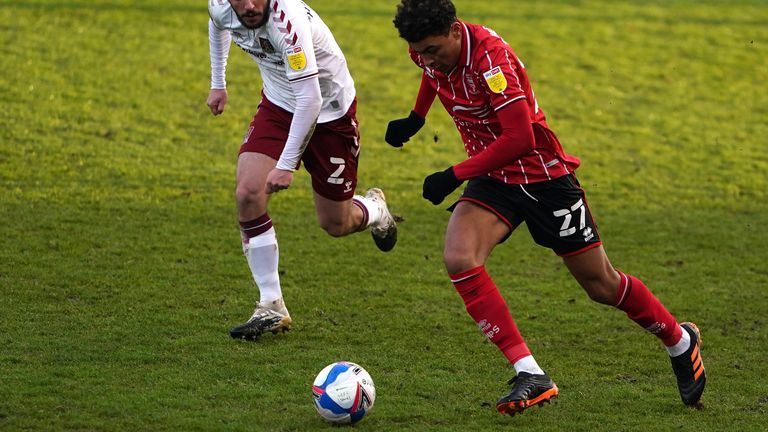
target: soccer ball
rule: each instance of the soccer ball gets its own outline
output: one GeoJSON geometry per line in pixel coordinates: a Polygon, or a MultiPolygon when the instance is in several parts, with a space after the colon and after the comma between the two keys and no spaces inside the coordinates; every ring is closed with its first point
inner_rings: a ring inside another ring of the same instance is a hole
{"type": "Polygon", "coordinates": [[[323,368],[314,380],[312,391],[315,406],[319,414],[328,422],[346,424],[355,423],[362,419],[373,406],[376,395],[375,387],[372,379],[368,372],[360,366],[350,362],[342,361],[333,363],[323,368]]]}

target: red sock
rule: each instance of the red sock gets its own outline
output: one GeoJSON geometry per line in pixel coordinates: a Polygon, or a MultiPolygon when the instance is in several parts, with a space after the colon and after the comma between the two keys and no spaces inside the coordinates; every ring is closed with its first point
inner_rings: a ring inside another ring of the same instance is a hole
{"type": "Polygon", "coordinates": [[[511,364],[524,357],[531,354],[514,322],[508,307],[494,283],[482,265],[476,268],[450,276],[456,289],[464,301],[467,311],[490,341],[496,344],[511,364]]]}
{"type": "Polygon", "coordinates": [[[627,313],[628,317],[663,341],[666,346],[671,346],[677,343],[682,337],[682,330],[674,316],[668,311],[646,286],[643,282],[633,276],[618,272],[621,279],[620,286],[614,303],[617,308],[627,313]]]}

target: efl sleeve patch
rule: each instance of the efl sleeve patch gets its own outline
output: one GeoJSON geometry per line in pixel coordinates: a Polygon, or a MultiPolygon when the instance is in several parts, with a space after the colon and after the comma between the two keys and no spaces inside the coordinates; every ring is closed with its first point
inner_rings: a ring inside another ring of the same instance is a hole
{"type": "Polygon", "coordinates": [[[507,87],[507,81],[505,76],[500,66],[496,66],[490,70],[483,73],[484,78],[490,89],[495,93],[502,94],[507,87]]]}
{"type": "Polygon", "coordinates": [[[296,46],[286,50],[287,63],[292,70],[296,71],[300,71],[304,69],[307,65],[307,61],[306,56],[301,46],[296,46]]]}

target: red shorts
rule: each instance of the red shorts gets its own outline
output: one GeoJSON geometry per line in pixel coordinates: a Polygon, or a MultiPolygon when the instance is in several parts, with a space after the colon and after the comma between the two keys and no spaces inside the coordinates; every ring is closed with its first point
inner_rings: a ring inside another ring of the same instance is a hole
{"type": "MultiPolygon", "coordinates": [[[[357,172],[359,152],[359,133],[356,118],[356,99],[345,115],[337,120],[317,125],[301,159],[311,176],[313,190],[325,198],[336,201],[344,201],[352,198],[357,184],[357,172]]],[[[248,130],[243,143],[240,148],[240,153],[253,152],[264,154],[276,160],[280,157],[288,136],[293,114],[275,105],[262,95],[262,100],[248,130]]]]}

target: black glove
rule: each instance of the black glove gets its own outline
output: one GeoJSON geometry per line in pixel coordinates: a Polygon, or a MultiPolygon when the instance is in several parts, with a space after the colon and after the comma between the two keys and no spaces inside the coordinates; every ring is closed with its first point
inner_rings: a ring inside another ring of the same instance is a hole
{"type": "Polygon", "coordinates": [[[385,141],[392,146],[399,148],[421,129],[425,123],[425,119],[420,117],[419,115],[412,111],[407,118],[404,118],[390,121],[387,128],[385,136],[385,141]]]}
{"type": "Polygon", "coordinates": [[[429,200],[434,205],[438,205],[450,194],[464,182],[458,179],[457,180],[452,167],[450,167],[443,171],[434,173],[426,177],[423,184],[423,198],[429,200]]]}

